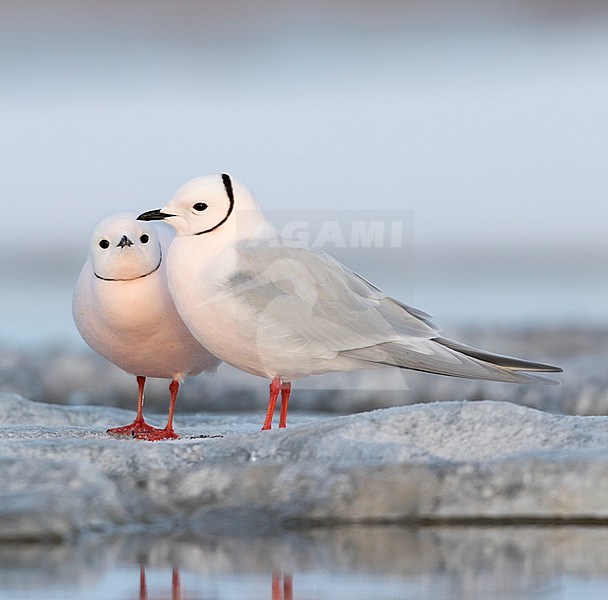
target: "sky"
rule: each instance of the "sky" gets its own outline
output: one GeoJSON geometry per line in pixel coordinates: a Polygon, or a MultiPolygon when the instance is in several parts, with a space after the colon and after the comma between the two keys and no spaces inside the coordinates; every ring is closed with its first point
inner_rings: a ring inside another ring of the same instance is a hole
{"type": "MultiPolygon", "coordinates": [[[[249,185],[268,214],[314,212],[400,211],[411,226],[417,266],[449,277],[455,257],[486,278],[500,269],[536,268],[527,278],[564,266],[569,274],[582,272],[589,283],[606,275],[603,258],[608,220],[608,9],[603,2],[389,2],[135,2],[26,1],[0,3],[0,107],[0,195],[4,216],[0,246],[4,283],[54,275],[72,281],[86,255],[88,233],[97,220],[118,209],[142,211],[163,206],[181,184],[198,175],[225,171],[249,185]]],[[[393,276],[389,269],[378,275],[384,286],[393,276]]],[[[417,277],[417,289],[425,290],[424,278],[417,277]]]]}

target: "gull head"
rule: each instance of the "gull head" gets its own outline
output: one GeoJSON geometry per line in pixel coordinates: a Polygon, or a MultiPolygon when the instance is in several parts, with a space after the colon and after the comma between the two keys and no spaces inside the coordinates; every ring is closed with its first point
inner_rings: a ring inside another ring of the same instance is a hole
{"type": "Polygon", "coordinates": [[[138,219],[143,221],[164,220],[173,226],[177,236],[202,236],[208,234],[222,235],[227,233],[233,238],[246,238],[256,234],[260,227],[266,223],[251,191],[238,181],[225,174],[214,174],[193,179],[181,187],[167,205],[161,209],[149,211],[139,215],[138,219]]]}
{"type": "Polygon", "coordinates": [[[95,275],[100,279],[112,281],[120,281],[137,279],[145,276],[157,270],[161,264],[162,256],[160,243],[157,231],[151,224],[138,221],[136,213],[126,212],[118,212],[107,216],[96,224],[92,230],[90,238],[90,254],[95,275]]]}

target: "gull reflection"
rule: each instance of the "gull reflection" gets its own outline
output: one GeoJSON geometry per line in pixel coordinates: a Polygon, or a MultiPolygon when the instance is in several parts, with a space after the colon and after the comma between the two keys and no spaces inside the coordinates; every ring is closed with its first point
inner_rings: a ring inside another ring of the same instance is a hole
{"type": "MultiPolygon", "coordinates": [[[[146,576],[145,566],[144,562],[140,562],[139,577],[139,600],[164,600],[167,598],[164,594],[158,596],[154,594],[149,596],[148,593],[148,588],[146,576]]],[[[179,570],[175,565],[172,569],[171,590],[170,600],[181,600],[181,584],[180,579],[179,570]]]]}
{"type": "Polygon", "coordinates": [[[272,575],[272,600],[293,600],[293,592],[292,573],[283,573],[275,570],[272,575]]]}
{"type": "MultiPolygon", "coordinates": [[[[170,600],[182,600],[181,587],[180,571],[178,566],[173,566],[172,571],[170,596],[167,595],[165,591],[149,589],[146,573],[146,566],[143,561],[139,563],[139,593],[138,600],[170,600]]],[[[291,572],[284,572],[280,570],[273,570],[271,578],[271,600],[293,600],[293,577],[291,572]]],[[[194,597],[186,590],[187,598],[193,600],[194,597]]]]}

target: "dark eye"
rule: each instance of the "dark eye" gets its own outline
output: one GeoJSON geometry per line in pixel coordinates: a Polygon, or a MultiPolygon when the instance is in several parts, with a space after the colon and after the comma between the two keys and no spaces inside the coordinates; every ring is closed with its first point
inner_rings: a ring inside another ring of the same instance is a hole
{"type": "Polygon", "coordinates": [[[140,240],[142,244],[146,244],[149,240],[149,236],[147,234],[143,234],[140,236],[140,240]]]}
{"type": "Polygon", "coordinates": [[[109,241],[105,239],[103,239],[99,242],[99,246],[103,249],[107,249],[110,245],[109,241]]]}
{"type": "Polygon", "coordinates": [[[207,203],[199,202],[192,207],[197,211],[199,211],[201,212],[207,209],[208,207],[207,203]]]}

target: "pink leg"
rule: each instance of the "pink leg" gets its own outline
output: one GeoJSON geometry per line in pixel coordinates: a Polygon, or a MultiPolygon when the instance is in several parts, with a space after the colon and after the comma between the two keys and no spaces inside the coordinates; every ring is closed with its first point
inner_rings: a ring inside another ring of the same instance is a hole
{"type": "Polygon", "coordinates": [[[280,573],[276,572],[272,572],[272,600],[282,600],[281,595],[281,588],[280,583],[281,583],[280,579],[281,577],[280,573]]]}
{"type": "Polygon", "coordinates": [[[131,435],[154,430],[151,426],[146,423],[143,417],[144,390],[146,378],[142,376],[137,376],[138,390],[138,397],[136,418],[133,422],[127,425],[113,428],[107,429],[107,433],[122,435],[131,435]]]}
{"type": "Polygon", "coordinates": [[[181,586],[180,581],[179,570],[177,567],[173,567],[172,574],[172,600],[180,600],[181,596],[181,586]]]}
{"type": "Polygon", "coordinates": [[[164,429],[157,429],[153,428],[150,430],[135,434],[136,438],[150,441],[155,441],[175,439],[179,439],[179,436],[173,431],[173,420],[175,403],[179,388],[179,382],[173,379],[169,386],[170,394],[170,402],[167,423],[164,429]]]}
{"type": "Polygon", "coordinates": [[[140,591],[139,600],[147,600],[148,596],[147,591],[145,569],[143,562],[140,565],[140,591]]]}
{"type": "Polygon", "coordinates": [[[291,382],[281,383],[281,408],[280,413],[279,428],[285,428],[286,424],[288,405],[290,395],[291,387],[291,382]]]}
{"type": "Polygon", "coordinates": [[[284,574],[283,590],[284,596],[284,600],[293,600],[293,584],[292,577],[291,573],[287,574],[284,574]]]}
{"type": "Polygon", "coordinates": [[[263,425],[262,430],[267,430],[271,429],[272,425],[272,420],[279,392],[281,388],[280,378],[277,375],[272,381],[269,386],[269,397],[266,414],[265,420],[263,425]]]}

